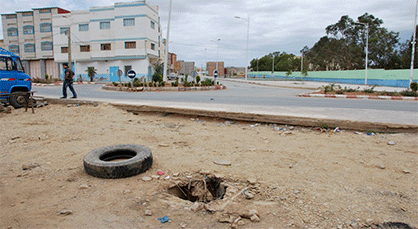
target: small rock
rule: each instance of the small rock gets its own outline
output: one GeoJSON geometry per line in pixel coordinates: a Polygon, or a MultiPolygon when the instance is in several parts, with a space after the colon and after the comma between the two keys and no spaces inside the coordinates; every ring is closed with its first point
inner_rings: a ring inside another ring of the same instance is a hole
{"type": "Polygon", "coordinates": [[[209,175],[210,173],[210,171],[208,170],[201,170],[199,173],[199,174],[204,175],[209,175]]]}
{"type": "Polygon", "coordinates": [[[404,168],[403,173],[408,174],[412,173],[408,170],[406,169],[405,169],[404,168]]]}
{"type": "Polygon", "coordinates": [[[385,166],[382,164],[378,166],[380,169],[385,169],[385,166]]]}
{"type": "Polygon", "coordinates": [[[61,211],[60,211],[59,215],[69,215],[73,213],[73,211],[71,210],[63,210],[61,211]]]}
{"type": "Polygon", "coordinates": [[[30,170],[34,168],[41,166],[40,165],[36,163],[34,163],[32,164],[22,165],[22,169],[25,170],[30,170]]]}
{"type": "Polygon", "coordinates": [[[390,141],[389,140],[388,145],[396,145],[396,142],[392,141],[390,141]]]}
{"type": "Polygon", "coordinates": [[[294,193],[295,194],[299,194],[301,192],[299,190],[295,190],[294,193]]]}
{"type": "Polygon", "coordinates": [[[88,189],[90,187],[86,184],[81,184],[83,185],[80,185],[79,189],[84,190],[84,189],[88,189]]]}
{"type": "Polygon", "coordinates": [[[259,217],[255,214],[253,214],[250,219],[252,222],[260,222],[261,221],[259,217]]]}
{"type": "Polygon", "coordinates": [[[292,135],[293,133],[294,132],[287,131],[281,134],[286,135],[292,135]]]}
{"type": "Polygon", "coordinates": [[[257,179],[255,178],[248,178],[247,181],[249,184],[254,185],[257,183],[257,179]]]}
{"type": "Polygon", "coordinates": [[[343,227],[341,224],[337,226],[338,229],[342,229],[343,227]]]}
{"type": "Polygon", "coordinates": [[[159,179],[161,177],[157,175],[152,175],[151,178],[154,179],[159,179]]]}
{"type": "Polygon", "coordinates": [[[238,223],[238,226],[242,226],[246,224],[245,223],[243,220],[239,220],[241,221],[238,221],[237,225],[238,223]]]}
{"type": "Polygon", "coordinates": [[[229,215],[226,215],[222,214],[221,217],[218,218],[218,222],[223,223],[232,223],[234,220],[233,216],[229,215]]]}
{"type": "Polygon", "coordinates": [[[183,222],[181,223],[180,224],[181,229],[182,228],[186,228],[187,226],[187,224],[183,222]]]}
{"type": "Polygon", "coordinates": [[[190,210],[191,208],[191,211],[196,212],[202,209],[203,208],[202,204],[198,203],[200,202],[196,202],[191,206],[190,210]]]}
{"type": "Polygon", "coordinates": [[[259,214],[257,210],[255,209],[253,209],[249,211],[250,216],[251,215],[255,215],[259,216],[259,214]]]}
{"type": "Polygon", "coordinates": [[[373,221],[373,219],[367,219],[366,222],[367,224],[371,224],[373,221]]]}
{"type": "Polygon", "coordinates": [[[152,216],[152,211],[150,210],[145,210],[144,215],[147,216],[152,216]]]}
{"type": "Polygon", "coordinates": [[[130,190],[124,190],[123,193],[124,194],[132,193],[132,191],[130,190]]]}
{"type": "Polygon", "coordinates": [[[11,137],[11,140],[16,140],[22,138],[19,136],[15,136],[11,137]]]}
{"type": "Polygon", "coordinates": [[[222,179],[226,176],[222,174],[214,174],[215,178],[222,179]]]}
{"type": "Polygon", "coordinates": [[[150,177],[142,177],[142,180],[145,181],[150,181],[153,179],[150,177]]]}
{"type": "Polygon", "coordinates": [[[218,161],[214,161],[212,162],[218,165],[229,166],[231,166],[231,162],[226,160],[220,160],[218,161]]]}
{"type": "Polygon", "coordinates": [[[157,146],[161,147],[169,147],[169,145],[167,144],[162,143],[157,146]]]}
{"type": "Polygon", "coordinates": [[[254,198],[254,194],[250,191],[245,191],[244,194],[245,198],[248,199],[253,199],[254,198]]]}
{"type": "Polygon", "coordinates": [[[69,182],[73,182],[77,181],[77,179],[73,177],[69,177],[71,178],[67,178],[68,183],[69,182]]]}
{"type": "MultiPolygon", "coordinates": [[[[177,173],[173,173],[172,175],[173,177],[177,177],[181,174],[177,173]]],[[[187,224],[186,223],[186,225],[187,225],[187,224]]]]}

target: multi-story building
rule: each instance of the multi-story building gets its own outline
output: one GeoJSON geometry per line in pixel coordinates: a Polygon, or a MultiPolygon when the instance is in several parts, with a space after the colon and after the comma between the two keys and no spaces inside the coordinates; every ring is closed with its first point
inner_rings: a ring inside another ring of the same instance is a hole
{"type": "Polygon", "coordinates": [[[168,59],[169,59],[168,69],[169,71],[167,72],[172,73],[178,73],[179,71],[180,70],[176,71],[175,66],[176,61],[177,63],[177,55],[174,53],[169,53],[168,59]]]}
{"type": "Polygon", "coordinates": [[[194,70],[195,72],[195,62],[187,62],[183,60],[178,61],[180,64],[180,68],[181,66],[179,73],[179,74],[184,75],[191,75],[194,70]]]}
{"type": "Polygon", "coordinates": [[[5,48],[4,45],[4,40],[2,39],[0,39],[0,46],[1,48],[5,48]]]}
{"type": "Polygon", "coordinates": [[[152,64],[157,61],[163,59],[163,42],[160,24],[158,6],[153,6],[144,0],[140,1],[117,3],[111,6],[99,7],[93,7],[88,10],[79,11],[75,11],[65,14],[55,15],[53,18],[54,48],[54,53],[55,61],[61,65],[68,62],[69,51],[71,53],[73,69],[77,76],[81,75],[85,79],[89,79],[86,70],[93,67],[97,72],[96,79],[108,81],[125,81],[130,79],[126,75],[128,70],[132,69],[136,71],[138,77],[145,77],[150,79],[152,75],[152,64]],[[117,73],[119,69],[123,71],[123,75],[120,80],[117,73]],[[68,48],[70,43],[71,49],[68,48]]]}
{"type": "Polygon", "coordinates": [[[29,11],[19,11],[14,13],[4,14],[1,15],[3,32],[4,44],[5,48],[14,53],[18,54],[21,58],[27,73],[34,78],[43,78],[47,74],[52,77],[58,77],[58,66],[54,63],[53,42],[52,17],[55,15],[66,14],[70,12],[64,9],[56,7],[48,7],[44,8],[34,8],[29,11]]]}
{"type": "MultiPolygon", "coordinates": [[[[213,76],[213,73],[216,68],[216,62],[207,62],[206,64],[206,68],[208,72],[209,77],[210,76],[213,76]]],[[[218,62],[218,76],[220,77],[225,75],[224,62],[218,62]]]]}

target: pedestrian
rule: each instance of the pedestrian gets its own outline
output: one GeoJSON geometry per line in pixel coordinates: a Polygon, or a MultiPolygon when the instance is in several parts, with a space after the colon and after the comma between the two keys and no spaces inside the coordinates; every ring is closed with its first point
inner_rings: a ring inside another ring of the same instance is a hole
{"type": "Polygon", "coordinates": [[[74,89],[73,84],[73,80],[74,72],[69,68],[68,64],[64,63],[63,66],[63,67],[65,70],[64,76],[63,91],[63,97],[60,98],[64,99],[67,98],[67,87],[69,87],[69,88],[73,95],[74,96],[70,98],[77,98],[77,95],[74,89]]]}

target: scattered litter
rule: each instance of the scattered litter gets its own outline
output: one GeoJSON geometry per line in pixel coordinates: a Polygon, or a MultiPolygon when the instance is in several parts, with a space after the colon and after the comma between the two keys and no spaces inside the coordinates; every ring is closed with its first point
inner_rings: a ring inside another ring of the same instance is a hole
{"type": "Polygon", "coordinates": [[[59,215],[69,215],[73,213],[72,210],[64,210],[60,211],[59,215]]]}
{"type": "Polygon", "coordinates": [[[150,177],[142,177],[142,180],[145,181],[150,181],[153,179],[150,177]]]}
{"type": "Polygon", "coordinates": [[[168,176],[164,178],[166,179],[167,180],[168,180],[172,177],[168,176]]]}
{"type": "Polygon", "coordinates": [[[162,171],[158,171],[157,174],[158,175],[162,176],[162,175],[166,174],[162,171]]]}
{"type": "Polygon", "coordinates": [[[221,161],[214,161],[212,162],[218,165],[229,166],[231,166],[231,162],[229,161],[223,160],[219,160],[221,161]]]}
{"type": "Polygon", "coordinates": [[[404,168],[403,173],[408,174],[412,173],[408,170],[406,169],[405,169],[404,168]]]}
{"type": "Polygon", "coordinates": [[[145,210],[145,211],[144,215],[147,216],[152,216],[152,211],[150,210],[145,210]]]}
{"type": "Polygon", "coordinates": [[[163,224],[169,221],[169,217],[167,216],[163,216],[165,217],[159,217],[158,220],[163,224]]]}
{"type": "Polygon", "coordinates": [[[390,141],[389,140],[388,145],[396,145],[396,142],[392,141],[390,141]]]}
{"type": "Polygon", "coordinates": [[[274,130],[277,131],[287,131],[288,129],[287,128],[275,127],[274,130]]]}
{"type": "Polygon", "coordinates": [[[363,133],[361,132],[355,132],[355,134],[359,135],[363,135],[363,133]]]}
{"type": "Polygon", "coordinates": [[[367,133],[368,136],[375,136],[376,134],[372,132],[371,133],[367,133]]]}
{"type": "Polygon", "coordinates": [[[334,133],[341,132],[341,129],[338,127],[336,127],[333,131],[334,133]]]}

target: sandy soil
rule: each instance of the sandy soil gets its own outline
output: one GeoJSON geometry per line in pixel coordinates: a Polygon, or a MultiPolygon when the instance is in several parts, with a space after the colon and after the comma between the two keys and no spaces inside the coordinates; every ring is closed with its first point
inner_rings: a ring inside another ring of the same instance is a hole
{"type": "Polygon", "coordinates": [[[245,228],[356,228],[386,221],[403,222],[418,227],[418,134],[378,134],[374,136],[347,131],[332,133],[297,127],[284,131],[279,129],[285,126],[262,125],[159,114],[134,114],[103,104],[96,106],[79,106],[51,105],[36,109],[35,114],[13,109],[11,114],[0,113],[0,228],[228,228],[232,227],[245,228]],[[85,174],[83,166],[83,158],[89,151],[105,146],[117,144],[138,144],[148,146],[153,152],[154,164],[147,172],[133,177],[113,180],[96,178],[85,174]],[[190,179],[201,179],[205,173],[222,177],[227,188],[225,199],[210,202],[206,209],[224,210],[215,214],[200,208],[204,206],[168,194],[167,188],[178,182],[184,182],[190,179]],[[244,210],[257,210],[261,222],[243,217],[244,210]],[[230,166],[213,164],[217,159],[231,162],[230,166]],[[167,215],[171,221],[163,224],[156,219],[167,215]],[[245,196],[240,193],[245,188],[255,196],[245,196]],[[158,170],[164,171],[165,175],[157,179],[158,170]],[[143,177],[154,177],[151,181],[144,181],[143,177]],[[390,140],[397,144],[389,145],[390,140]]]}

